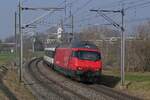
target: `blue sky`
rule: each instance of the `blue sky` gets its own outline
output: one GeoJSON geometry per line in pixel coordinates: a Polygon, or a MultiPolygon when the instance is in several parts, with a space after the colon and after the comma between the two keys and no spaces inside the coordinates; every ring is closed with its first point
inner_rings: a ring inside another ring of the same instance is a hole
{"type": "MultiPolygon", "coordinates": [[[[116,10],[121,8],[121,1],[122,1],[126,4],[124,6],[126,7],[146,2],[149,2],[150,0],[108,0],[91,0],[90,3],[86,4],[89,0],[67,0],[68,4],[69,2],[73,2],[72,9],[73,9],[75,24],[76,30],[78,30],[80,26],[81,27],[85,27],[86,25],[95,24],[103,24],[108,22],[103,19],[104,18],[98,17],[96,18],[94,17],[96,14],[89,12],[89,9],[94,9],[98,8],[107,9],[111,9],[116,10]],[[89,17],[93,17],[93,19],[85,20],[83,20],[89,17]]],[[[17,9],[18,0],[0,0],[0,14],[1,12],[0,19],[0,39],[3,39],[14,34],[14,13],[17,9]]],[[[126,12],[125,20],[128,22],[132,21],[135,19],[143,19],[148,18],[150,17],[150,13],[148,13],[150,9],[150,3],[148,6],[148,4],[145,6],[136,7],[130,10],[126,11],[126,12]]],[[[58,5],[65,0],[22,0],[24,5],[24,6],[41,7],[54,7],[58,5]]],[[[46,12],[34,12],[28,11],[30,12],[24,12],[23,17],[23,22],[24,24],[37,17],[46,12]]],[[[64,12],[60,13],[62,12],[58,13],[56,13],[51,16],[46,17],[45,19],[51,23],[58,23],[63,16],[64,16],[64,12]]],[[[117,22],[120,23],[120,15],[116,14],[109,14],[109,16],[117,22]]],[[[129,31],[131,27],[144,22],[142,21],[138,22],[130,23],[125,23],[129,31]]],[[[43,28],[41,27],[45,27],[43,30],[50,27],[51,26],[40,26],[36,29],[39,30],[43,28]]]]}
{"type": "Polygon", "coordinates": [[[0,38],[5,38],[5,37],[10,35],[11,33],[12,35],[13,28],[12,30],[13,24],[12,26],[13,22],[13,16],[14,16],[12,12],[16,11],[15,10],[15,7],[17,2],[14,0],[1,0],[0,3],[0,14],[1,12],[0,19],[0,38]]]}

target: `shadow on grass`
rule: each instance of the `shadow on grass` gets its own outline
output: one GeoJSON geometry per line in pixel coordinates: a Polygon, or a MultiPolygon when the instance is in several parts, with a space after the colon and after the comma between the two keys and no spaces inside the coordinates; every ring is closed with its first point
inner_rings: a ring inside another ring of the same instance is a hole
{"type": "Polygon", "coordinates": [[[100,79],[100,80],[97,81],[97,84],[104,85],[111,88],[115,87],[119,82],[120,80],[120,78],[115,76],[107,75],[102,75],[100,79]]]}

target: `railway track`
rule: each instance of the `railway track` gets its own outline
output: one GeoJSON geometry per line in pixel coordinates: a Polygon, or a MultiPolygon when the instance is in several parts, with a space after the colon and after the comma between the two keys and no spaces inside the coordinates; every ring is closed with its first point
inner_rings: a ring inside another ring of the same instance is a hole
{"type": "MultiPolygon", "coordinates": [[[[55,81],[49,78],[40,71],[38,64],[40,60],[41,59],[36,59],[38,60],[35,60],[30,63],[29,62],[28,69],[28,70],[31,76],[35,79],[36,83],[36,84],[40,84],[43,88],[47,90],[47,92],[52,93],[55,95],[52,99],[54,100],[56,99],[56,100],[60,99],[69,100],[87,100],[89,99],[79,94],[74,91],[70,90],[70,89],[63,86],[59,83],[58,83],[55,81]]],[[[38,95],[41,95],[41,97],[44,99],[42,100],[47,100],[51,99],[48,95],[42,95],[38,92],[38,95]]]]}
{"type": "Polygon", "coordinates": [[[128,95],[119,91],[117,91],[111,88],[107,87],[103,85],[99,85],[93,84],[95,85],[91,85],[79,84],[83,87],[88,88],[92,90],[94,90],[100,93],[108,96],[116,100],[143,100],[140,98],[136,98],[138,97],[128,95]]]}
{"type": "MultiPolygon", "coordinates": [[[[44,78],[56,85],[60,87],[64,90],[69,92],[78,97],[80,97],[77,99],[88,100],[88,98],[84,97],[84,96],[79,94],[74,91],[73,91],[70,89],[64,86],[60,83],[48,77],[43,73],[41,71],[39,68],[38,62],[37,64],[36,62],[37,69],[40,74],[44,77],[46,77],[44,78]]],[[[70,100],[72,98],[67,98],[70,100]]],[[[59,94],[62,95],[62,92],[59,94]]],[[[64,99],[66,100],[66,98],[64,99]]]]}
{"type": "Polygon", "coordinates": [[[143,99],[137,98],[138,97],[128,95],[121,92],[117,91],[105,86],[101,85],[93,85],[88,87],[94,90],[104,94],[115,99],[116,100],[141,100],[143,99]]]}
{"type": "Polygon", "coordinates": [[[8,70],[5,66],[0,66],[0,78],[4,76],[8,70]]]}
{"type": "MultiPolygon", "coordinates": [[[[59,99],[58,96],[53,93],[51,93],[52,91],[47,90],[51,88],[47,87],[47,84],[46,83],[41,81],[40,78],[37,77],[40,76],[36,74],[38,73],[34,70],[37,68],[33,69],[34,66],[35,68],[35,62],[37,62],[37,59],[35,59],[33,60],[30,62],[29,63],[26,67],[25,69],[25,73],[29,73],[28,74],[24,74],[24,78],[26,82],[25,85],[28,85],[28,87],[38,100],[46,100],[54,98],[57,98],[59,100],[61,100],[59,96],[59,99]],[[54,96],[51,96],[52,95],[54,96]]],[[[53,99],[55,100],[57,99],[53,99]]]]}
{"type": "MultiPolygon", "coordinates": [[[[62,99],[69,100],[105,100],[141,100],[137,98],[132,96],[127,95],[111,89],[102,85],[96,85],[94,84],[88,85],[76,82],[73,81],[69,79],[64,77],[64,76],[58,74],[53,71],[48,67],[47,66],[43,66],[42,63],[41,59],[37,59],[30,62],[28,68],[29,73],[35,81],[35,83],[39,85],[47,90],[44,92],[49,92],[49,94],[51,93],[56,96],[52,97],[54,98],[54,100],[62,99]]],[[[51,99],[49,95],[47,95],[43,94],[36,89],[38,95],[42,95],[40,97],[44,98],[42,99],[44,100],[51,99]]]]}
{"type": "MultiPolygon", "coordinates": [[[[50,88],[50,83],[49,83],[42,78],[41,77],[37,69],[36,70],[36,65],[38,62],[38,60],[37,60],[34,65],[29,65],[29,69],[30,75],[33,75],[31,76],[35,79],[35,83],[33,84],[37,83],[41,85],[39,86],[41,86],[48,91],[45,92],[49,93],[47,92],[51,93],[51,92],[55,94],[53,94],[55,99],[56,97],[58,99],[59,97],[59,99],[63,98],[68,100],[68,98],[67,97],[60,94],[59,95],[57,91],[56,93],[56,89],[55,91],[51,86],[50,88]]],[[[46,95],[42,95],[41,97],[45,100],[45,99],[49,99],[49,95],[48,94],[46,95]]],[[[38,96],[40,94],[41,95],[39,92],[38,96]]],[[[43,91],[38,91],[41,92],[43,91]]]]}

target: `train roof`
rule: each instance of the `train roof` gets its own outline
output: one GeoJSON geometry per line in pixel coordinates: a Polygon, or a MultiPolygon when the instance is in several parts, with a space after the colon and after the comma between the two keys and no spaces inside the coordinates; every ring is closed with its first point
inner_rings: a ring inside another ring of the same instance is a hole
{"type": "Polygon", "coordinates": [[[55,51],[55,48],[45,48],[44,51],[55,51]]]}
{"type": "Polygon", "coordinates": [[[75,48],[87,48],[94,49],[98,49],[98,48],[94,43],[87,41],[71,41],[73,42],[66,44],[67,43],[63,44],[62,44],[58,47],[62,47],[75,48]]]}

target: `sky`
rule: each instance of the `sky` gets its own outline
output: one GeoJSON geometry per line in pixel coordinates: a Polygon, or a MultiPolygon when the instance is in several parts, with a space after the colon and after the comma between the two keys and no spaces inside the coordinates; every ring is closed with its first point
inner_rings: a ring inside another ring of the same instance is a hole
{"type": "Polygon", "coordinates": [[[6,37],[10,35],[12,35],[13,31],[13,19],[14,13],[12,12],[14,12],[16,7],[15,7],[17,2],[14,0],[1,0],[0,3],[0,14],[1,12],[0,17],[0,39],[4,39],[6,37]]]}
{"type": "MultiPolygon", "coordinates": [[[[96,9],[98,8],[112,10],[117,10],[121,8],[123,1],[124,5],[122,5],[126,8],[127,7],[131,7],[137,5],[137,7],[136,7],[132,9],[132,8],[126,11],[125,15],[126,27],[130,30],[131,27],[139,24],[144,22],[147,17],[147,19],[150,18],[150,13],[148,13],[150,8],[150,3],[149,5],[150,0],[67,0],[67,4],[71,3],[72,1],[72,13],[74,14],[75,30],[79,30],[79,28],[84,27],[88,25],[101,25],[109,23],[101,17],[95,17],[96,15],[97,14],[89,11],[91,9],[96,9]],[[138,6],[138,4],[144,3],[146,2],[147,4],[142,6],[138,6]],[[91,18],[91,19],[88,18],[92,17],[91,18]],[[132,22],[132,23],[129,22],[133,21],[132,22]],[[135,19],[135,23],[134,21],[135,19]]],[[[0,14],[1,12],[0,19],[0,39],[5,39],[5,38],[14,34],[14,12],[17,11],[18,0],[0,0],[0,14]]],[[[65,0],[22,0],[22,4],[25,6],[30,7],[58,7],[58,5],[60,5],[59,8],[60,7],[64,7],[64,4],[61,5],[60,4],[65,0]]],[[[50,16],[48,16],[46,17],[44,22],[43,23],[45,23],[45,21],[54,25],[60,22],[61,18],[65,16],[67,17],[68,15],[69,17],[69,10],[67,10],[67,11],[66,15],[63,13],[65,12],[56,12],[50,16]]],[[[22,17],[24,18],[23,19],[22,23],[25,24],[29,22],[37,17],[41,16],[43,13],[47,13],[44,11],[24,11],[22,17]]],[[[107,15],[118,23],[120,23],[120,14],[117,14],[107,13],[107,15]]],[[[41,24],[42,22],[38,22],[37,24],[41,23],[40,24],[36,29],[36,31],[43,31],[47,29],[53,25],[45,25],[41,24]]],[[[70,9],[70,7],[68,5],[66,9],[70,9]]],[[[66,24],[69,23],[69,19],[68,22],[66,20],[66,24]]]]}

